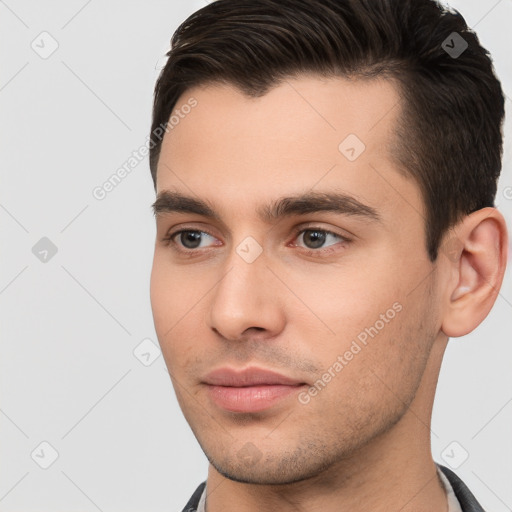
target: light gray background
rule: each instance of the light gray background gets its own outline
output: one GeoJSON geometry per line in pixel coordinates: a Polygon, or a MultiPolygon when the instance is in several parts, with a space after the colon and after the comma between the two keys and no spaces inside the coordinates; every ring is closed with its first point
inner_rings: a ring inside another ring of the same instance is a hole
{"type": "MultiPolygon", "coordinates": [[[[0,374],[2,394],[1,408],[0,511],[179,511],[207,473],[207,462],[179,409],[161,356],[154,345],[142,345],[143,362],[133,355],[144,339],[157,345],[149,299],[149,284],[155,228],[150,206],[155,197],[146,158],[101,202],[91,195],[145,142],[149,132],[153,87],[172,33],[189,14],[206,4],[201,1],[57,1],[51,2],[0,0],[0,45],[1,165],[0,216],[2,239],[0,274],[1,335],[0,374]],[[39,260],[31,249],[45,236],[59,249],[46,263],[39,260]],[[30,45],[42,52],[50,50],[54,39],[59,47],[44,59],[30,45]],[[40,466],[52,462],[52,450],[41,442],[50,443],[59,456],[46,470],[40,466]]],[[[473,334],[450,341],[441,375],[432,426],[434,459],[447,465],[450,461],[487,510],[497,512],[512,510],[512,386],[511,357],[512,282],[510,268],[493,312],[473,334]]],[[[460,9],[492,54],[506,93],[508,115],[512,107],[511,27],[512,0],[463,0],[450,3],[460,9]]],[[[507,120],[503,175],[496,202],[512,226],[511,120],[507,120]]]]}

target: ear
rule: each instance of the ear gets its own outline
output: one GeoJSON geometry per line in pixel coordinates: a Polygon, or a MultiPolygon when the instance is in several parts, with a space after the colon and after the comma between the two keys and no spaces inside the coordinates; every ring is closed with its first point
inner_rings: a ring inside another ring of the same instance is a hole
{"type": "Polygon", "coordinates": [[[439,252],[448,259],[449,277],[444,300],[445,305],[441,330],[449,337],[458,337],[467,334],[476,328],[487,316],[495,301],[502,283],[506,267],[508,240],[505,220],[498,210],[489,207],[478,210],[467,216],[452,230],[446,235],[439,252]]]}

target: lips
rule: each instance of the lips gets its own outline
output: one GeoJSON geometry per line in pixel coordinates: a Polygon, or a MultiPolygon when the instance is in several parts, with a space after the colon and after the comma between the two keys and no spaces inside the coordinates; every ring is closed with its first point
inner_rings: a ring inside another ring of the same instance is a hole
{"type": "Polygon", "coordinates": [[[240,387],[270,385],[286,385],[293,386],[303,383],[299,381],[272,371],[252,367],[244,370],[238,371],[233,369],[225,368],[216,370],[207,375],[205,379],[205,383],[218,386],[240,387]]]}
{"type": "Polygon", "coordinates": [[[246,413],[263,411],[276,405],[298,391],[306,383],[269,370],[252,367],[244,370],[237,370],[229,368],[218,369],[208,374],[203,382],[206,386],[209,396],[215,405],[230,412],[246,413]]]}

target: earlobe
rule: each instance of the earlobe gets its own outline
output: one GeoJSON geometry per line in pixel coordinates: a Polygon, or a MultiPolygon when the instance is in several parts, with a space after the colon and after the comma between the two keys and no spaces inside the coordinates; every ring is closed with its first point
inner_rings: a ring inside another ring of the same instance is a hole
{"type": "Polygon", "coordinates": [[[506,265],[507,233],[504,217],[494,208],[484,208],[465,217],[454,230],[455,235],[448,236],[443,245],[445,254],[449,254],[446,264],[450,267],[451,279],[446,288],[447,300],[441,329],[449,337],[458,337],[467,334],[476,328],[486,317],[494,304],[503,280],[506,265]],[[453,250],[454,240],[457,240],[458,250],[453,250]],[[452,247],[450,252],[447,247],[452,247]]]}

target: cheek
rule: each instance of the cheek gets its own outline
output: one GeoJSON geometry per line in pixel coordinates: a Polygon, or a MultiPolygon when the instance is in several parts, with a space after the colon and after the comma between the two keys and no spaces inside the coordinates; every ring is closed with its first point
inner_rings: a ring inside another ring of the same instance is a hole
{"type": "MultiPolygon", "coordinates": [[[[404,316],[409,313],[405,307],[381,329],[379,323],[375,329],[365,328],[361,332],[365,333],[365,344],[356,337],[345,337],[342,332],[338,339],[336,349],[331,346],[320,355],[324,374],[319,374],[314,386],[318,391],[314,391],[304,411],[311,417],[321,417],[323,422],[339,426],[341,436],[344,429],[357,435],[389,423],[394,418],[399,417],[413,398],[424,370],[427,334],[404,316]]],[[[309,397],[302,397],[304,403],[309,397]]]]}
{"type": "Polygon", "coordinates": [[[196,275],[192,274],[191,270],[173,265],[169,262],[164,250],[157,250],[154,257],[150,281],[150,296],[154,319],[157,330],[166,332],[179,322],[201,299],[204,292],[196,275]]]}
{"type": "Polygon", "coordinates": [[[161,255],[155,254],[150,281],[150,298],[155,328],[164,357],[169,368],[182,366],[184,361],[190,358],[193,347],[191,343],[184,344],[183,340],[201,339],[194,333],[202,328],[201,318],[205,317],[201,309],[206,291],[198,279],[193,276],[189,270],[170,265],[161,255]]]}
{"type": "Polygon", "coordinates": [[[368,329],[375,333],[375,323],[378,331],[385,331],[399,313],[400,305],[395,303],[400,302],[399,282],[386,282],[386,276],[379,273],[347,266],[346,268],[323,268],[313,269],[305,280],[303,274],[295,276],[289,272],[287,283],[301,300],[289,302],[294,310],[289,311],[290,322],[295,324],[294,319],[305,328],[306,321],[310,328],[324,332],[327,343],[325,345],[335,351],[343,350],[345,344],[359,336],[364,340],[368,329]]]}
{"type": "MultiPolygon", "coordinates": [[[[350,273],[342,269],[338,273],[331,268],[328,274],[321,272],[309,276],[308,283],[315,283],[314,287],[296,281],[292,285],[310,311],[308,316],[296,315],[300,320],[291,323],[297,331],[299,338],[304,340],[304,347],[323,370],[341,377],[334,378],[332,388],[349,386],[354,394],[366,389],[377,395],[383,394],[386,385],[398,392],[408,389],[413,385],[428,349],[428,344],[432,334],[422,323],[422,316],[425,310],[425,290],[417,289],[413,294],[409,293],[418,279],[405,269],[401,272],[387,268],[380,261],[362,270],[356,270],[352,266],[350,273]],[[320,332],[322,341],[317,341],[320,332]]],[[[333,394],[330,399],[337,400],[333,394]]],[[[293,318],[292,310],[289,318],[293,318]]]]}

